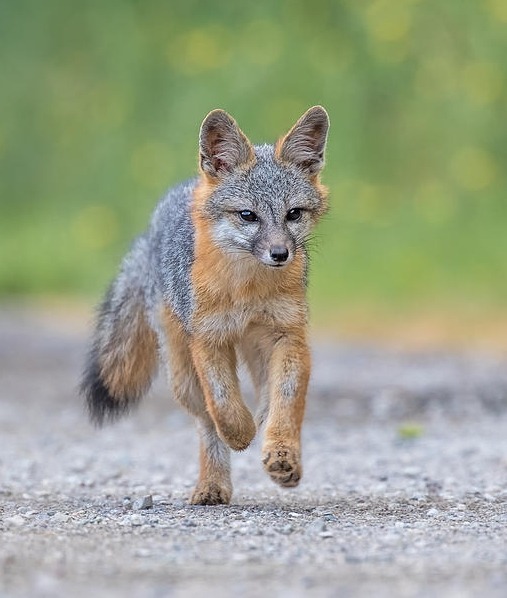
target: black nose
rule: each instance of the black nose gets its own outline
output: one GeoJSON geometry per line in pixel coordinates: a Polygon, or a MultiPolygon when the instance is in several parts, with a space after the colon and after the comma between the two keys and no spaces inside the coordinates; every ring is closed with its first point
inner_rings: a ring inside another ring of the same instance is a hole
{"type": "Polygon", "coordinates": [[[273,261],[278,262],[284,262],[288,259],[289,255],[288,249],[284,246],[273,246],[270,250],[270,256],[273,261]]]}

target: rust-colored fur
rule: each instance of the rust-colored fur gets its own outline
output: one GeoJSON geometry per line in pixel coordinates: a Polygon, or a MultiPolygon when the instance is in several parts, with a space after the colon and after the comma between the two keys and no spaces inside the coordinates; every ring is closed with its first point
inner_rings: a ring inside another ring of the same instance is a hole
{"type": "Polygon", "coordinates": [[[117,348],[117,350],[103,351],[100,363],[101,372],[104,380],[113,396],[118,397],[133,394],[138,395],[142,393],[151,380],[153,371],[158,367],[158,345],[156,335],[147,323],[146,318],[141,311],[136,311],[129,323],[130,333],[123,342],[123,346],[117,348]]]}

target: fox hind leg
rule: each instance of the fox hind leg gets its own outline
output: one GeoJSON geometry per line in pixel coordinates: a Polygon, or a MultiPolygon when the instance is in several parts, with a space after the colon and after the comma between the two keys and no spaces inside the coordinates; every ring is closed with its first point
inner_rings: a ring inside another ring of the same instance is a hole
{"type": "Polygon", "coordinates": [[[214,423],[210,417],[199,419],[198,424],[200,435],[200,469],[199,478],[190,500],[190,504],[203,505],[229,504],[232,496],[232,486],[230,472],[230,449],[218,436],[214,423]]]}
{"type": "Polygon", "coordinates": [[[176,401],[195,417],[200,437],[199,466],[199,476],[197,484],[190,499],[190,504],[206,505],[229,504],[232,494],[232,488],[230,464],[230,448],[220,439],[214,422],[208,413],[203,393],[192,360],[189,348],[188,338],[180,324],[167,312],[164,316],[164,326],[169,347],[169,362],[171,373],[173,394],[176,401]]]}
{"type": "Polygon", "coordinates": [[[199,476],[197,484],[190,499],[190,504],[205,505],[227,504],[231,501],[232,491],[230,460],[230,448],[222,441],[217,432],[215,424],[207,412],[205,400],[196,375],[190,361],[186,362],[185,372],[176,370],[173,357],[174,396],[178,403],[184,407],[195,417],[200,438],[199,461],[199,476]],[[181,376],[186,376],[186,382],[181,384],[181,376]]]}

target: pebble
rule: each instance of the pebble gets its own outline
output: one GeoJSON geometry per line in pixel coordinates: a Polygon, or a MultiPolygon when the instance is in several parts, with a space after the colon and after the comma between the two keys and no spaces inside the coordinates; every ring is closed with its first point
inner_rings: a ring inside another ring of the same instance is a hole
{"type": "Polygon", "coordinates": [[[135,500],[132,506],[133,510],[142,510],[151,509],[153,506],[153,500],[152,495],[146,495],[139,499],[135,500]]]}
{"type": "Polygon", "coordinates": [[[25,524],[26,521],[25,518],[20,515],[15,515],[5,518],[5,523],[9,526],[15,527],[19,527],[25,524]]]}
{"type": "Polygon", "coordinates": [[[441,512],[437,509],[435,508],[431,508],[426,512],[426,516],[430,517],[434,517],[438,515],[441,512]]]}
{"type": "Polygon", "coordinates": [[[411,478],[415,478],[421,474],[421,468],[414,466],[406,466],[403,471],[404,475],[411,478]]]}
{"type": "Polygon", "coordinates": [[[57,512],[53,515],[52,519],[52,523],[66,523],[69,521],[70,517],[69,515],[61,512],[57,512]]]}
{"type": "Polygon", "coordinates": [[[145,522],[143,517],[139,515],[133,514],[132,516],[131,514],[127,520],[132,526],[141,526],[145,522]]]}
{"type": "Polygon", "coordinates": [[[308,525],[308,529],[313,532],[323,532],[327,530],[326,520],[322,518],[319,518],[314,520],[308,525]]]}
{"type": "Polygon", "coordinates": [[[332,513],[324,513],[322,517],[325,521],[330,522],[336,521],[338,520],[336,516],[332,513]]]}

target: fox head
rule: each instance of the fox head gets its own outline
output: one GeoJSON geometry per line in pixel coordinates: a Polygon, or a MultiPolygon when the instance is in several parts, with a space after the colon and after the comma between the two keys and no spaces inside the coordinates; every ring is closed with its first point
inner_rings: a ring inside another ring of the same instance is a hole
{"type": "Polygon", "coordinates": [[[288,265],[298,251],[305,251],[305,244],[314,225],[327,208],[327,189],[319,182],[319,174],[324,164],[324,153],[329,123],[328,115],[322,107],[316,106],[309,109],[286,134],[273,145],[253,146],[230,115],[222,110],[214,110],[205,117],[200,130],[199,151],[201,178],[208,190],[200,213],[210,224],[212,239],[226,253],[240,257],[250,256],[266,267],[278,268],[288,265]]]}

